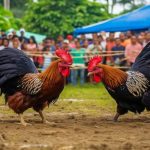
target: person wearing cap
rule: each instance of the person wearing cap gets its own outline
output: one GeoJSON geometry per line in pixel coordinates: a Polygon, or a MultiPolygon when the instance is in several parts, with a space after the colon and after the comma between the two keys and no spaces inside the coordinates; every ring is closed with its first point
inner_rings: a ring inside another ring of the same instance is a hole
{"type": "Polygon", "coordinates": [[[76,47],[73,36],[71,35],[67,35],[67,39],[69,42],[69,47],[71,48],[75,48],[76,47]]]}
{"type": "Polygon", "coordinates": [[[20,35],[19,39],[22,44],[24,43],[28,43],[28,38],[25,37],[25,30],[26,29],[22,28],[20,30],[20,35]]]}
{"type": "Polygon", "coordinates": [[[71,50],[69,46],[69,40],[65,39],[63,42],[62,47],[62,49],[67,50],[65,51],[70,51],[71,50]]]}
{"type": "Polygon", "coordinates": [[[11,31],[10,33],[8,33],[7,37],[9,40],[9,47],[12,47],[12,41],[13,35],[11,31]]]}

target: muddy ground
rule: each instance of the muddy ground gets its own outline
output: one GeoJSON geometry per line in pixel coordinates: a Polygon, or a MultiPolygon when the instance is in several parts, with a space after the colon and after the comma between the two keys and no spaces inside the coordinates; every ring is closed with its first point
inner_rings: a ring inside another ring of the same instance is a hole
{"type": "Polygon", "coordinates": [[[105,114],[98,117],[77,113],[62,113],[55,112],[51,113],[46,113],[49,122],[53,122],[53,124],[41,124],[40,119],[38,115],[34,113],[26,113],[25,116],[26,121],[30,122],[32,125],[24,127],[17,123],[19,122],[19,118],[15,115],[3,114],[0,115],[0,150],[133,150],[150,150],[150,114],[134,115],[127,115],[121,118],[119,122],[115,123],[111,121],[112,114],[105,114]]]}

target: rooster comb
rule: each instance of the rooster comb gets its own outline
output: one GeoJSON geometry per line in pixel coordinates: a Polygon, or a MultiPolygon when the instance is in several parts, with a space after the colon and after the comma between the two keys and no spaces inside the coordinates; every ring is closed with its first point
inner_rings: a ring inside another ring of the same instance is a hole
{"type": "Polygon", "coordinates": [[[88,71],[92,71],[96,65],[102,61],[102,57],[98,56],[95,56],[89,60],[88,67],[88,71]]]}
{"type": "Polygon", "coordinates": [[[56,50],[55,54],[60,58],[64,60],[66,62],[70,64],[72,64],[73,60],[72,62],[72,58],[69,52],[65,50],[61,49],[57,49],[59,50],[56,50]]]}

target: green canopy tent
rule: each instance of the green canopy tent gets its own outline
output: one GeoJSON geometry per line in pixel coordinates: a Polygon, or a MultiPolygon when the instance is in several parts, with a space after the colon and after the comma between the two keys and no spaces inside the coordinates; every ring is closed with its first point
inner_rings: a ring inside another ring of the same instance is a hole
{"type": "MultiPolygon", "coordinates": [[[[30,32],[25,32],[25,37],[30,38],[30,36],[34,36],[37,42],[37,43],[41,43],[43,40],[44,39],[47,37],[44,35],[39,34],[30,32]]],[[[16,31],[16,33],[19,37],[20,35],[20,31],[16,31]]],[[[9,29],[7,33],[8,33],[12,32],[13,29],[9,29]]]]}

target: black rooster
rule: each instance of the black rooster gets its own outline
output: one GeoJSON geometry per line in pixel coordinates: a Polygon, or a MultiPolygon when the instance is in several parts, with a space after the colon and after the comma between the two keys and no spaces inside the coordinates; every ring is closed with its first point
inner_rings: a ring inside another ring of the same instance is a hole
{"type": "Polygon", "coordinates": [[[107,65],[101,64],[100,63],[102,60],[102,58],[98,56],[95,57],[90,60],[88,66],[89,75],[91,75],[96,83],[102,81],[110,95],[114,98],[117,104],[117,112],[114,118],[114,121],[117,121],[119,116],[124,114],[128,112],[129,111],[136,113],[140,113],[144,111],[145,109],[150,110],[150,43],[148,43],[136,59],[135,63],[134,63],[129,71],[125,72],[116,68],[107,65]]]}
{"type": "Polygon", "coordinates": [[[72,58],[70,54],[66,51],[62,50],[56,50],[56,54],[59,58],[51,63],[49,67],[44,71],[42,73],[38,73],[36,68],[32,61],[30,59],[25,53],[20,50],[10,48],[6,48],[6,49],[0,51],[0,86],[1,90],[5,95],[5,99],[8,104],[8,106],[12,109],[18,114],[19,114],[21,123],[22,124],[26,126],[28,124],[24,121],[22,113],[29,108],[32,108],[40,114],[43,123],[47,123],[47,121],[42,113],[43,109],[51,103],[54,103],[58,98],[64,87],[65,83],[65,77],[69,76],[70,71],[70,67],[72,63],[72,58]]]}

